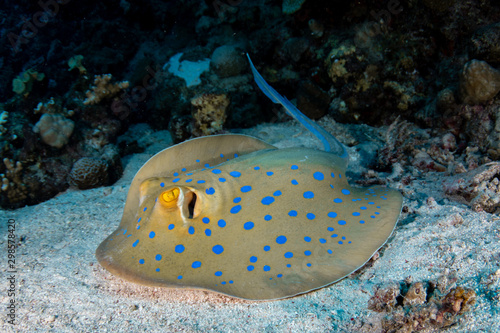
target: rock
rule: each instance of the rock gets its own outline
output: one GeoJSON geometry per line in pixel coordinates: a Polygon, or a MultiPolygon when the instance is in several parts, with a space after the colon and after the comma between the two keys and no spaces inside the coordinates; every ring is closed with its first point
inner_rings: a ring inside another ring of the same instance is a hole
{"type": "Polygon", "coordinates": [[[210,65],[219,77],[223,78],[228,77],[239,75],[244,72],[247,66],[246,60],[240,52],[233,46],[224,45],[219,47],[213,52],[210,65]]]}
{"type": "Polygon", "coordinates": [[[500,71],[490,66],[487,62],[474,59],[465,64],[460,79],[460,93],[463,101],[468,104],[478,104],[487,102],[494,97],[500,90],[500,71]]]}

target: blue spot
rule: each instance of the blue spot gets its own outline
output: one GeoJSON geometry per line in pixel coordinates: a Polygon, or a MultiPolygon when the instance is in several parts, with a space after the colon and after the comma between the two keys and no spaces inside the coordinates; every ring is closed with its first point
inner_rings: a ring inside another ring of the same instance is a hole
{"type": "Polygon", "coordinates": [[[227,283],[224,281],[222,281],[221,284],[224,285],[227,283]]]}
{"type": "Polygon", "coordinates": [[[174,172],[173,176],[176,177],[179,175],[177,172],[174,172]]]}
{"type": "Polygon", "coordinates": [[[162,257],[160,254],[157,254],[155,257],[156,260],[159,261],[163,258],[162,257]]]}
{"type": "Polygon", "coordinates": [[[182,168],[181,171],[184,172],[186,171],[186,168],[182,168]]]}
{"type": "Polygon", "coordinates": [[[224,178],[219,178],[219,181],[222,182],[226,182],[226,179],[224,178]]]}
{"type": "Polygon", "coordinates": [[[286,267],[290,268],[291,266],[291,264],[287,264],[286,267]]]}
{"type": "Polygon", "coordinates": [[[337,217],[337,213],[335,212],[329,212],[328,215],[328,217],[333,218],[337,217]]]}
{"type": "Polygon", "coordinates": [[[311,267],[311,263],[309,263],[305,264],[309,267],[311,267]]]}
{"type": "Polygon", "coordinates": [[[263,218],[267,221],[268,221],[272,219],[272,216],[271,215],[267,215],[263,218]]]}
{"type": "Polygon", "coordinates": [[[211,230],[210,229],[206,229],[205,232],[206,236],[211,236],[211,230]]]}
{"type": "Polygon", "coordinates": [[[213,168],[212,173],[216,174],[220,174],[221,172],[221,170],[219,169],[214,169],[213,168]]]}
{"type": "Polygon", "coordinates": [[[140,217],[137,222],[140,223],[140,220],[141,222],[142,217],[140,217]]]}
{"type": "Polygon", "coordinates": [[[342,194],[346,195],[350,195],[350,191],[346,189],[343,189],[341,190],[342,194]]]}
{"type": "Polygon", "coordinates": [[[188,179],[184,182],[189,183],[193,180],[192,179],[188,179]]]}
{"type": "Polygon", "coordinates": [[[174,224],[170,224],[168,227],[169,230],[171,230],[175,228],[175,225],[174,224]]]}
{"type": "Polygon", "coordinates": [[[220,271],[218,271],[213,274],[216,276],[221,276],[222,274],[222,272],[220,271]]]}
{"type": "Polygon", "coordinates": [[[233,284],[233,280],[230,280],[229,283],[232,284],[233,284]]]}
{"type": "Polygon", "coordinates": [[[175,251],[176,253],[180,253],[184,252],[185,248],[182,244],[177,245],[175,247],[175,251]]]}
{"type": "Polygon", "coordinates": [[[342,178],[341,174],[339,173],[338,177],[339,175],[339,178],[342,178]]]}
{"type": "Polygon", "coordinates": [[[244,225],[244,229],[246,230],[250,230],[253,229],[254,225],[254,223],[250,221],[248,223],[247,221],[244,225]]]}
{"type": "Polygon", "coordinates": [[[241,201],[241,197],[235,197],[237,198],[233,199],[234,204],[235,203],[239,203],[241,201]]]}
{"type": "Polygon", "coordinates": [[[205,183],[205,180],[198,180],[197,183],[200,184],[205,183]]]}
{"type": "Polygon", "coordinates": [[[209,188],[205,190],[207,191],[205,191],[207,195],[211,195],[215,193],[215,189],[211,187],[209,188]]]}
{"type": "MultiPolygon", "coordinates": [[[[368,204],[373,205],[375,203],[373,202],[368,202],[368,204]]],[[[378,205],[377,208],[380,208],[378,205]]]]}
{"type": "Polygon", "coordinates": [[[269,271],[271,269],[270,266],[266,265],[263,267],[264,272],[265,271],[269,271]]]}
{"type": "Polygon", "coordinates": [[[303,196],[305,197],[303,198],[310,199],[314,198],[314,193],[311,191],[307,191],[305,192],[304,192],[303,196]]]}
{"type": "Polygon", "coordinates": [[[369,216],[372,218],[375,218],[375,216],[373,215],[369,216]]]}
{"type": "Polygon", "coordinates": [[[277,277],[280,278],[284,275],[281,274],[278,274],[277,277]]]}
{"type": "Polygon", "coordinates": [[[165,184],[162,182],[160,184],[161,187],[164,187],[165,184]]]}
{"type": "Polygon", "coordinates": [[[361,206],[360,208],[361,210],[365,210],[368,208],[364,206],[361,206]]]}
{"type": "Polygon", "coordinates": [[[334,228],[332,227],[328,227],[327,230],[331,232],[332,231],[334,231],[334,228]]]}
{"type": "Polygon", "coordinates": [[[143,211],[146,211],[147,209],[147,207],[144,207],[143,211]]]}
{"type": "Polygon", "coordinates": [[[177,277],[179,280],[183,278],[183,277],[184,276],[180,275],[177,277]]]}
{"type": "Polygon", "coordinates": [[[333,178],[335,177],[335,176],[333,172],[331,174],[332,179],[333,178]]]}
{"type": "Polygon", "coordinates": [[[188,233],[192,235],[194,234],[195,230],[193,226],[190,226],[188,229],[188,233]]]}
{"type": "Polygon", "coordinates": [[[310,256],[312,254],[311,251],[307,250],[303,253],[307,256],[310,256]]]}
{"type": "Polygon", "coordinates": [[[136,247],[139,242],[139,240],[136,240],[132,245],[132,247],[136,247]]]}
{"type": "Polygon", "coordinates": [[[237,205],[233,207],[232,207],[230,211],[230,213],[234,214],[238,214],[236,213],[240,212],[241,208],[242,208],[241,205],[237,205]]]}
{"type": "Polygon", "coordinates": [[[156,268],[155,272],[156,270],[156,272],[160,272],[160,268],[156,268]]]}
{"type": "Polygon", "coordinates": [[[298,166],[296,165],[292,165],[291,168],[293,170],[297,170],[298,168],[298,166]]]}
{"type": "Polygon", "coordinates": [[[364,224],[366,222],[364,220],[360,220],[360,224],[364,224]]]}
{"type": "Polygon", "coordinates": [[[330,254],[331,254],[334,252],[330,249],[329,249],[326,251],[330,254]]]}
{"type": "Polygon", "coordinates": [[[339,198],[335,198],[333,201],[333,202],[338,203],[342,203],[342,199],[339,198]]]}
{"type": "Polygon", "coordinates": [[[212,249],[213,252],[218,255],[222,253],[224,250],[223,246],[219,245],[215,245],[212,249]]]}
{"type": "Polygon", "coordinates": [[[149,238],[151,238],[151,239],[155,237],[155,232],[153,231],[152,230],[149,234],[149,238]]]}
{"type": "Polygon", "coordinates": [[[310,220],[311,220],[315,219],[315,215],[313,213],[309,213],[305,216],[310,220]]]}
{"type": "Polygon", "coordinates": [[[229,174],[233,177],[237,178],[241,176],[241,173],[237,171],[231,171],[229,174]]]}
{"type": "Polygon", "coordinates": [[[207,217],[203,217],[202,220],[203,223],[208,224],[210,221],[211,220],[207,217]]]}
{"type": "Polygon", "coordinates": [[[340,225],[345,225],[346,223],[346,221],[344,220],[339,220],[338,223],[340,225]]]}
{"type": "Polygon", "coordinates": [[[330,186],[333,190],[334,188],[334,187],[331,183],[330,186]]]}
{"type": "Polygon", "coordinates": [[[278,190],[274,192],[273,195],[274,196],[278,196],[282,195],[282,192],[278,190]]]}
{"type": "Polygon", "coordinates": [[[127,233],[127,231],[128,230],[124,229],[123,235],[127,233]]]}
{"type": "Polygon", "coordinates": [[[334,238],[338,237],[338,235],[336,234],[332,234],[331,237],[334,238]]]}
{"type": "Polygon", "coordinates": [[[294,179],[291,181],[292,185],[298,185],[298,181],[294,179]]]}
{"type": "Polygon", "coordinates": [[[264,197],[261,201],[261,203],[265,205],[269,205],[275,201],[276,200],[272,197],[268,196],[266,197],[264,197]]]}
{"type": "Polygon", "coordinates": [[[192,264],[192,268],[196,269],[197,268],[201,267],[201,262],[199,261],[194,261],[192,264]]]}
{"type": "Polygon", "coordinates": [[[342,245],[344,243],[342,241],[338,241],[338,244],[342,245]]]}
{"type": "Polygon", "coordinates": [[[287,239],[285,236],[281,235],[276,238],[276,241],[278,244],[282,244],[286,243],[287,239]]]}
{"type": "Polygon", "coordinates": [[[264,251],[268,252],[269,250],[270,252],[271,247],[270,249],[270,246],[266,245],[265,247],[264,245],[264,249],[263,247],[264,251]]]}
{"type": "Polygon", "coordinates": [[[139,224],[136,229],[139,230],[141,226],[139,224]]]}
{"type": "Polygon", "coordinates": [[[254,167],[254,170],[259,170],[260,168],[261,167],[258,166],[254,167]]]}
{"type": "Polygon", "coordinates": [[[220,157],[223,158],[225,156],[222,154],[220,154],[220,157]]]}
{"type": "Polygon", "coordinates": [[[245,193],[251,191],[252,189],[252,187],[248,185],[246,185],[240,188],[241,192],[245,193]]]}
{"type": "Polygon", "coordinates": [[[270,176],[274,174],[274,173],[270,171],[269,171],[265,173],[267,174],[265,175],[270,176]]]}
{"type": "Polygon", "coordinates": [[[292,217],[296,217],[297,215],[297,211],[293,210],[292,210],[287,214],[292,217]]]}
{"type": "Polygon", "coordinates": [[[358,212],[353,212],[352,215],[355,216],[360,216],[360,213],[358,212]]]}
{"type": "Polygon", "coordinates": [[[224,228],[226,226],[226,222],[222,219],[221,218],[218,222],[218,225],[220,228],[224,228]]]}
{"type": "Polygon", "coordinates": [[[175,183],[179,181],[180,179],[181,178],[176,178],[171,181],[174,183],[175,183]]]}
{"type": "Polygon", "coordinates": [[[292,258],[293,257],[293,253],[291,252],[286,252],[284,255],[285,258],[292,258]]]}
{"type": "Polygon", "coordinates": [[[253,265],[249,265],[248,267],[247,265],[247,270],[249,271],[253,271],[254,270],[254,266],[253,265]]]}
{"type": "Polygon", "coordinates": [[[317,181],[322,181],[324,178],[324,174],[320,172],[315,172],[313,175],[314,179],[319,180],[317,181]]]}
{"type": "Polygon", "coordinates": [[[376,216],[377,215],[381,214],[379,212],[375,212],[376,216]]]}
{"type": "Polygon", "coordinates": [[[319,242],[323,244],[326,243],[326,239],[321,238],[320,237],[319,242]]]}
{"type": "Polygon", "coordinates": [[[305,236],[307,237],[304,237],[304,241],[309,242],[311,241],[311,238],[309,236],[305,236]]]}
{"type": "Polygon", "coordinates": [[[198,163],[201,161],[198,159],[195,161],[198,163]]]}
{"type": "Polygon", "coordinates": [[[139,262],[139,264],[144,264],[145,262],[145,260],[144,259],[140,259],[139,262]]]}

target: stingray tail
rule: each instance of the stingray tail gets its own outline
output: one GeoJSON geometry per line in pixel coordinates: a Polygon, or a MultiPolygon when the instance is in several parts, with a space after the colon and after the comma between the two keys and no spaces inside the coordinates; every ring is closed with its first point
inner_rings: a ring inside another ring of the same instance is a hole
{"type": "Polygon", "coordinates": [[[288,99],[281,95],[273,88],[268,84],[256,69],[247,52],[247,55],[254,77],[256,83],[265,95],[275,103],[280,104],[285,108],[286,112],[300,123],[321,141],[326,152],[333,152],[342,158],[347,158],[348,156],[345,146],[333,136],[306,116],[293,105],[288,99]]]}

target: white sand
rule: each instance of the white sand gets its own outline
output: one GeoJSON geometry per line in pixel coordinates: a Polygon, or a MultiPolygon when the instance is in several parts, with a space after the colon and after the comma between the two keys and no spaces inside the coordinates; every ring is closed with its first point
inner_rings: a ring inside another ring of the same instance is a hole
{"type": "MultiPolygon", "coordinates": [[[[12,211],[0,211],[2,243],[1,261],[2,279],[0,296],[2,307],[1,332],[27,331],[86,332],[175,332],[243,332],[379,332],[381,318],[387,314],[367,310],[367,304],[376,287],[402,282],[411,275],[413,282],[448,279],[450,286],[460,286],[474,289],[477,294],[476,304],[449,330],[453,332],[500,332],[499,276],[493,274],[500,269],[500,225],[498,216],[485,213],[476,213],[466,206],[444,198],[441,182],[445,175],[431,172],[405,188],[405,204],[417,214],[403,214],[393,235],[374,264],[329,287],[304,295],[284,300],[268,302],[247,302],[207,292],[144,287],[127,282],[113,276],[97,263],[94,252],[100,242],[118,226],[130,182],[141,165],[149,158],[151,154],[139,154],[126,159],[125,175],[113,186],[83,191],[69,190],[46,202],[12,211]],[[15,219],[17,239],[24,238],[16,252],[17,280],[17,307],[15,328],[6,322],[7,288],[6,225],[7,219],[15,219]],[[462,215],[463,223],[453,226],[453,214],[462,215]],[[433,197],[437,202],[433,205],[427,204],[427,197],[433,197]]],[[[248,132],[281,147],[293,145],[312,145],[312,139],[294,124],[265,125],[248,132]]],[[[152,149],[160,150],[157,143],[152,149]]]]}

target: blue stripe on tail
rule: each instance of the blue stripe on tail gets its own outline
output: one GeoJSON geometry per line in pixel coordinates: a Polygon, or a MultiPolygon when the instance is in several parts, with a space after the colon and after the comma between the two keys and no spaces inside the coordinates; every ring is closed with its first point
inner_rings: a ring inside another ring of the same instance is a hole
{"type": "Polygon", "coordinates": [[[254,66],[248,54],[247,55],[253,73],[255,82],[266,96],[272,101],[277,104],[281,104],[285,109],[287,113],[299,122],[322,142],[325,152],[332,152],[332,144],[338,147],[338,155],[342,158],[347,158],[348,156],[347,151],[342,143],[339,142],[334,136],[327,132],[320,126],[311,120],[295,107],[289,100],[282,96],[273,88],[267,83],[254,66]]]}

